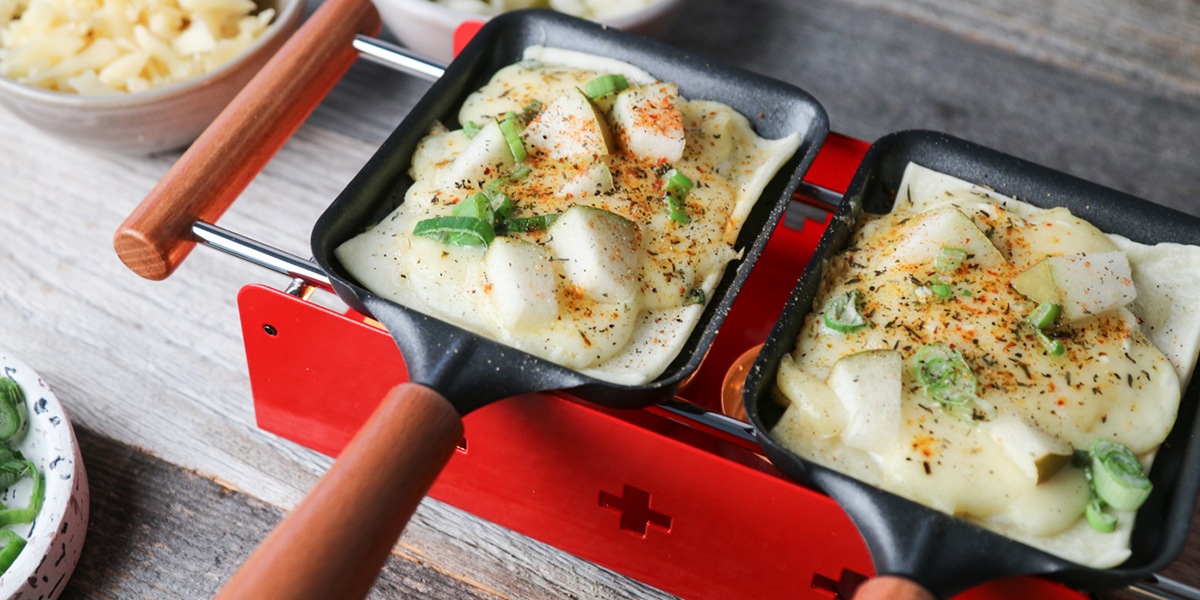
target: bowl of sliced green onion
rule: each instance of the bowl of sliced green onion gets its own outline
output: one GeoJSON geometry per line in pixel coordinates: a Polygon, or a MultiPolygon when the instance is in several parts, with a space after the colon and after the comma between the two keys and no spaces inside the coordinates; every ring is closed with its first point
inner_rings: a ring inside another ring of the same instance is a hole
{"type": "Polygon", "coordinates": [[[78,561],[87,529],[89,495],[86,477],[73,430],[62,407],[49,387],[33,370],[0,348],[0,572],[0,598],[57,598],[78,561]]]}

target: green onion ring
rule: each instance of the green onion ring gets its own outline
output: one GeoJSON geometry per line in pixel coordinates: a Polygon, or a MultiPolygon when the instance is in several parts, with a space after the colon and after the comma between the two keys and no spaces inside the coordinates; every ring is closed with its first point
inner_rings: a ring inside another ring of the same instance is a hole
{"type": "Polygon", "coordinates": [[[471,246],[489,246],[495,238],[494,226],[490,223],[481,219],[471,217],[451,216],[444,216],[423,220],[417,223],[414,229],[414,235],[425,237],[448,245],[471,246]]]}
{"type": "Polygon", "coordinates": [[[1097,495],[1107,504],[1118,510],[1131,511],[1140,507],[1148,497],[1153,487],[1147,476],[1143,473],[1141,464],[1131,450],[1123,445],[1103,440],[1096,440],[1091,448],[1092,462],[1092,482],[1097,495]]]}
{"type": "Polygon", "coordinates": [[[866,321],[858,311],[859,292],[854,289],[833,299],[823,313],[823,318],[825,325],[834,330],[843,333],[851,333],[859,330],[867,325],[866,321]]]}

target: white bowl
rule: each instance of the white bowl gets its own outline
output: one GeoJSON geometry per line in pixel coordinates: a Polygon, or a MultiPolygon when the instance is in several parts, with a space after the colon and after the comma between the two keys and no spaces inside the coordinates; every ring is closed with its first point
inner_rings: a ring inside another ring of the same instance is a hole
{"type": "MultiPolygon", "coordinates": [[[[463,22],[474,20],[486,21],[489,17],[452,9],[430,0],[373,0],[385,24],[403,45],[423,55],[448,64],[453,59],[453,34],[463,22]]],[[[626,31],[653,38],[661,37],[671,25],[683,0],[655,0],[643,9],[630,13],[597,20],[601,23],[626,31]]]]}
{"type": "Polygon", "coordinates": [[[304,4],[302,0],[266,0],[258,2],[261,8],[277,8],[276,17],[259,39],[238,57],[207,73],[173,84],[137,93],[106,95],[84,95],[46,90],[0,77],[0,103],[21,119],[52,135],[82,146],[133,154],[145,154],[182,147],[194,140],[284,43],[302,20],[304,4]]]}
{"type": "MultiPolygon", "coordinates": [[[[89,492],[86,475],[71,425],[61,405],[47,384],[32,369],[0,348],[0,376],[9,376],[17,382],[24,393],[29,413],[30,427],[16,448],[45,475],[45,498],[42,508],[32,524],[12,526],[12,530],[26,539],[27,544],[12,565],[0,578],[0,598],[38,598],[53,600],[61,594],[78,561],[87,530],[89,507],[89,492]]],[[[25,506],[32,487],[32,480],[25,479],[15,484],[4,500],[16,506],[25,506]]]]}

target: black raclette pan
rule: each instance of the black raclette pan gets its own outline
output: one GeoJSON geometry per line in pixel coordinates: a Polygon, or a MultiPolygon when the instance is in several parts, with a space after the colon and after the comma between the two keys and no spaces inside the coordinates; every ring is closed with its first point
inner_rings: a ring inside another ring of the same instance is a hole
{"type": "Polygon", "coordinates": [[[530,391],[570,389],[572,394],[614,408],[636,408],[653,404],[665,397],[698,368],[753,265],[828,133],[828,119],[824,110],[810,94],[785,83],[691,55],[667,45],[548,10],[513,12],[491,20],[471,41],[352,182],[319,219],[311,236],[315,260],[331,279],[337,294],[350,306],[383,322],[396,340],[408,366],[410,381],[425,384],[447,395],[464,414],[491,401],[530,391]],[[373,226],[398,206],[412,181],[407,174],[414,150],[436,119],[456,129],[458,109],[467,95],[486,84],[497,70],[520,60],[526,46],[541,45],[592,53],[625,61],[646,70],[659,80],[677,83],[682,97],[723,102],[749,118],[758,135],[772,140],[798,132],[804,137],[799,149],[771,181],[747,219],[735,246],[746,250],[744,258],[730,265],[692,335],[676,358],[661,376],[646,385],[628,386],[604,382],[487,339],[382,298],[358,285],[332,255],[336,246],[373,226]],[[507,365],[502,378],[495,377],[496,364],[507,365]]]}
{"type": "Polygon", "coordinates": [[[1107,590],[1126,586],[1170,564],[1184,547],[1200,480],[1200,430],[1196,409],[1200,386],[1194,379],[1182,396],[1176,424],[1160,449],[1149,476],[1155,489],[1138,513],[1132,535],[1132,555],[1125,563],[1109,570],[1090,568],[1059,558],[800,458],[765,435],[784,413],[770,396],[781,358],[792,351],[821,284],[825,260],[844,250],[864,213],[881,214],[890,211],[906,165],[912,162],[1041,207],[1063,206],[1103,230],[1146,244],[1165,242],[1200,245],[1200,219],[939,132],[911,131],[887,135],[870,147],[822,239],[747,377],[743,403],[765,454],[785,475],[825,491],[845,509],[865,539],[879,575],[894,575],[914,581],[942,599],[986,581],[1022,574],[1039,574],[1078,589],[1107,590]]]}

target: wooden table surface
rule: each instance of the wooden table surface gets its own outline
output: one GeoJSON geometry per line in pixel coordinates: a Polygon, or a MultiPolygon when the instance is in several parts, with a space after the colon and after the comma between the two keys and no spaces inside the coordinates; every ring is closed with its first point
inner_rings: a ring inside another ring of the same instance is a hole
{"type": "MultiPolygon", "coordinates": [[[[55,389],[76,425],[92,487],[92,523],[84,556],[63,598],[207,598],[330,464],[329,459],[256,429],[235,297],[246,283],[287,284],[287,280],[213,251],[198,250],[167,282],[144,282],[121,266],[110,246],[118,225],[180,154],[128,157],[80,149],[47,137],[6,112],[0,116],[0,345],[34,367],[55,389]]],[[[796,84],[814,94],[828,108],[833,130],[866,140],[910,127],[943,130],[1193,214],[1200,214],[1200,6],[1192,0],[1085,0],[1051,3],[1034,0],[983,0],[968,5],[954,0],[690,0],[667,42],[796,84]]],[[[428,87],[424,83],[360,61],[221,221],[221,225],[305,257],[312,223],[428,87]]],[[[372,597],[499,598],[660,598],[668,595],[445,505],[427,499],[399,544],[372,597]]],[[[1200,586],[1199,538],[1168,574],[1200,586]]]]}

